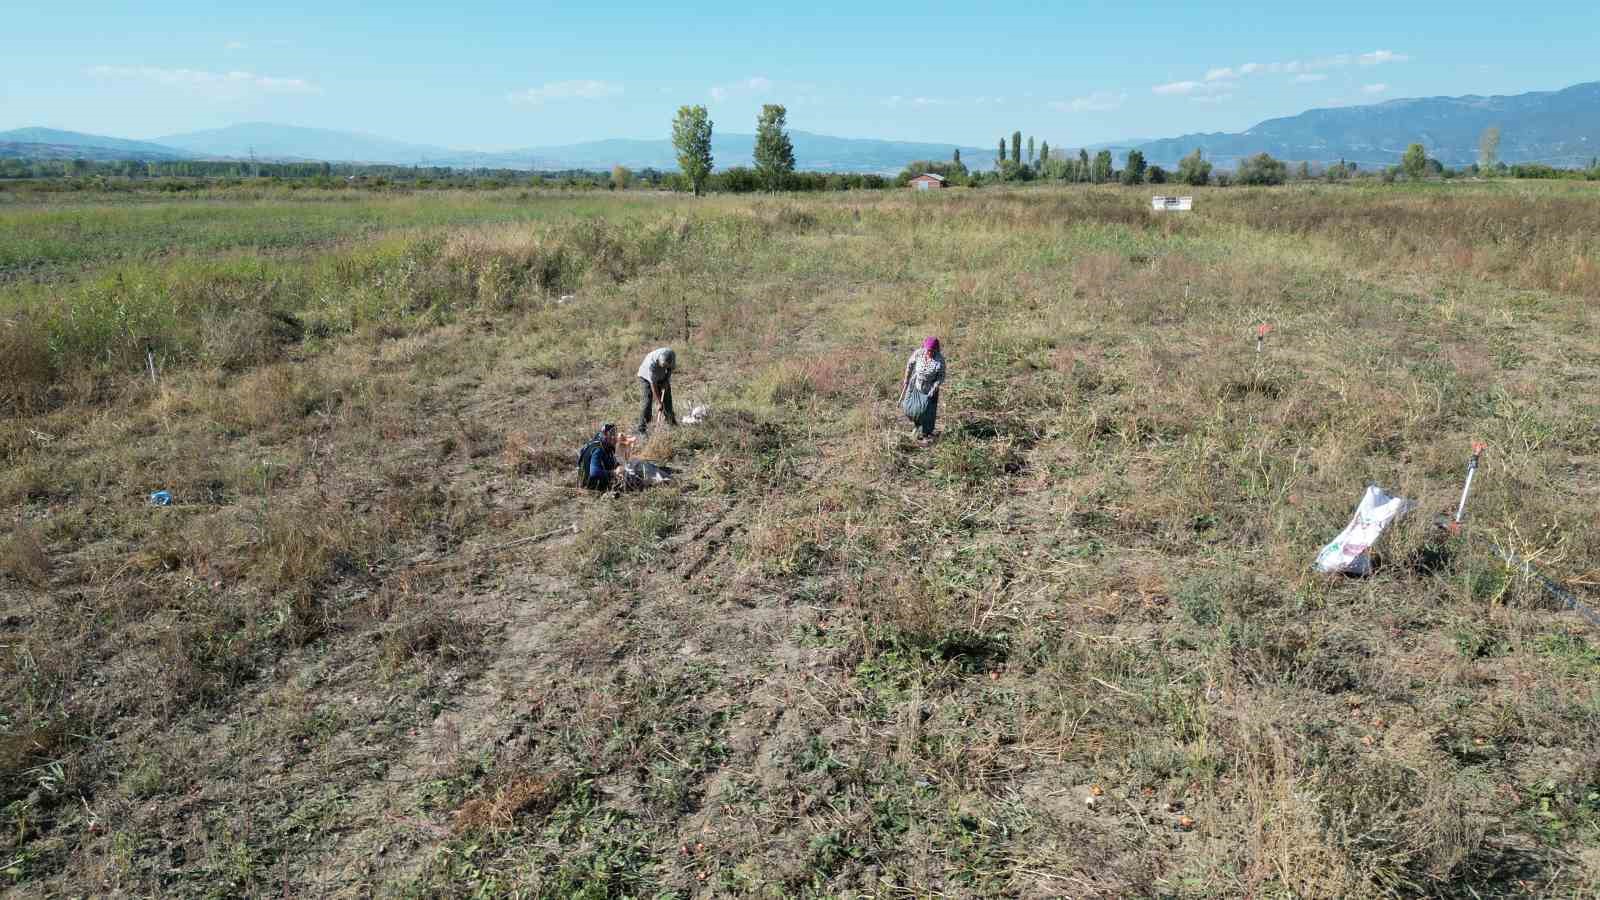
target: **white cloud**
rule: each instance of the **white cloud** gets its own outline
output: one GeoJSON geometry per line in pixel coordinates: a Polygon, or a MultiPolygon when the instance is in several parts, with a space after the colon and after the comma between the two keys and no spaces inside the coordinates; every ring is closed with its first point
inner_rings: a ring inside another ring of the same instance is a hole
{"type": "Polygon", "coordinates": [[[151,82],[187,92],[231,100],[249,93],[302,94],[322,93],[319,87],[303,78],[268,76],[245,71],[233,71],[222,73],[189,69],[173,69],[143,66],[122,66],[98,65],[89,69],[89,74],[102,79],[130,82],[151,82]]]}
{"type": "Polygon", "coordinates": [[[734,96],[742,94],[755,95],[768,93],[775,87],[775,83],[768,77],[758,75],[733,83],[713,86],[709,89],[709,93],[713,100],[722,101],[734,96]]]}
{"type": "Polygon", "coordinates": [[[1193,101],[1197,103],[1214,104],[1222,103],[1232,100],[1234,95],[1231,93],[1224,93],[1215,95],[1194,97],[1193,101]]]}
{"type": "Polygon", "coordinates": [[[1127,99],[1127,93],[1104,91],[1098,91],[1089,95],[1066,101],[1055,101],[1048,104],[1051,109],[1060,112],[1099,112],[1119,109],[1127,99]]]}
{"type": "Polygon", "coordinates": [[[1386,83],[1365,84],[1361,89],[1363,93],[1371,95],[1381,94],[1388,91],[1389,87],[1386,83]]]}
{"type": "Polygon", "coordinates": [[[552,82],[536,87],[508,93],[507,98],[510,102],[533,105],[541,105],[550,101],[572,100],[576,99],[587,100],[604,99],[622,94],[624,90],[622,85],[596,80],[570,80],[572,81],[552,82]]]}
{"type": "Polygon", "coordinates": [[[1359,57],[1359,63],[1364,66],[1368,66],[1394,62],[1395,63],[1409,61],[1409,56],[1392,52],[1388,50],[1378,50],[1364,54],[1359,57]]]}
{"type": "Polygon", "coordinates": [[[1158,95],[1175,96],[1213,95],[1228,91],[1234,86],[1235,82],[1222,80],[1202,81],[1185,80],[1154,86],[1151,90],[1158,95]]]}
{"type": "Polygon", "coordinates": [[[1381,49],[1359,55],[1341,54],[1314,59],[1266,63],[1251,62],[1236,66],[1213,67],[1206,71],[1202,80],[1183,80],[1155,86],[1152,92],[1162,95],[1191,96],[1200,95],[1215,96],[1230,89],[1238,80],[1261,74],[1296,74],[1295,83],[1308,83],[1323,80],[1327,77],[1310,73],[1358,64],[1364,66],[1406,62],[1410,59],[1409,55],[1381,49]]]}
{"type": "Polygon", "coordinates": [[[243,41],[237,40],[227,42],[224,46],[224,49],[228,51],[235,51],[247,49],[248,44],[243,41]]]}

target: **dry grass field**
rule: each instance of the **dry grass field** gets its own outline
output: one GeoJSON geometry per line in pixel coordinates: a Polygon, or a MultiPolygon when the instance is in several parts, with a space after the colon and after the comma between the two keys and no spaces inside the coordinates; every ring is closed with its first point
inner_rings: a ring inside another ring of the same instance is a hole
{"type": "Polygon", "coordinates": [[[261,192],[190,199],[7,200],[0,215],[0,890],[19,896],[1202,897],[1593,896],[1600,884],[1600,635],[1496,560],[1487,545],[1510,547],[1591,600],[1600,574],[1600,198],[1591,185],[1511,183],[1199,190],[1191,215],[1150,213],[1149,191],[1108,187],[750,198],[531,193],[318,199],[261,192]],[[630,421],[639,357],[666,342],[678,349],[677,406],[710,405],[708,422],[655,433],[641,452],[683,470],[674,485],[608,498],[576,489],[575,452],[600,420],[630,421]],[[1421,502],[1382,543],[1372,578],[1327,578],[1309,568],[1371,481],[1421,502]],[[926,333],[941,335],[951,370],[936,443],[919,447],[894,406],[904,357],[926,333]],[[1432,517],[1454,508],[1472,441],[1488,443],[1463,536],[1435,534],[1432,517]]]}

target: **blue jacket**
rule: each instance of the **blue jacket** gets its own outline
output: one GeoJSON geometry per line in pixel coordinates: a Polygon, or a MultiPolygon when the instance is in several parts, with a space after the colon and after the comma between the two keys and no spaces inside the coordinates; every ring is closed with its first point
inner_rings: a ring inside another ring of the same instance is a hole
{"type": "Polygon", "coordinates": [[[617,462],[613,448],[607,446],[597,436],[591,443],[594,448],[588,455],[588,461],[584,476],[585,487],[604,489],[610,485],[617,462]]]}

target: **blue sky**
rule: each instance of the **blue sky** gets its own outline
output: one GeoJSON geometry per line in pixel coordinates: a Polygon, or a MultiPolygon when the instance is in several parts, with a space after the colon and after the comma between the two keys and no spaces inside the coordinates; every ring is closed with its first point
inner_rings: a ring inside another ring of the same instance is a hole
{"type": "Polygon", "coordinates": [[[173,0],[165,4],[31,3],[9,10],[0,40],[0,130],[33,124],[137,139],[258,120],[357,131],[462,149],[506,149],[611,137],[664,138],[678,104],[703,103],[720,131],[751,132],[761,103],[787,104],[791,128],[837,135],[935,141],[987,147],[1016,128],[1061,146],[1199,131],[1237,131],[1267,118],[1315,107],[1417,96],[1524,92],[1600,79],[1594,36],[1600,33],[1600,6],[1563,0],[1526,7],[1509,4],[1285,3],[1008,4],[944,3],[761,6],[707,1],[695,13],[658,3],[387,3],[377,12],[337,2],[241,6],[173,0]]]}

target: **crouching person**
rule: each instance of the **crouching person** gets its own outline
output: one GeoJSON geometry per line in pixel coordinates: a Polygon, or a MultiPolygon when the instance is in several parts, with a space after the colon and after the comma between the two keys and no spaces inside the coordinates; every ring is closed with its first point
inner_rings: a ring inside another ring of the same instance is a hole
{"type": "Polygon", "coordinates": [[[622,490],[629,486],[630,481],[627,471],[618,461],[615,454],[618,438],[616,426],[607,422],[581,450],[578,459],[581,483],[584,488],[595,491],[622,490]]]}

